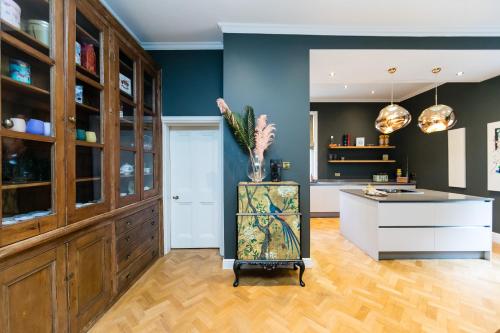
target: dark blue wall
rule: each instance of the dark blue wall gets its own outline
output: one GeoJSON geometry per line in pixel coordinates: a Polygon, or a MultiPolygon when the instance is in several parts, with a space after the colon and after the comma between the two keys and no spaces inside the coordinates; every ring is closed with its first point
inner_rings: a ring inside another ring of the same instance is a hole
{"type": "Polygon", "coordinates": [[[195,50],[193,51],[152,51],[150,52],[156,62],[162,69],[162,80],[163,88],[162,95],[163,107],[162,114],[170,116],[214,116],[221,115],[215,103],[216,98],[222,96],[223,90],[222,76],[223,56],[223,50],[195,50]]]}
{"type": "MultiPolygon", "coordinates": [[[[276,143],[267,154],[267,158],[279,157],[292,162],[292,169],[285,174],[285,178],[297,180],[301,185],[301,209],[303,214],[302,247],[304,257],[310,257],[309,214],[309,160],[308,151],[309,73],[309,49],[500,49],[500,38],[464,38],[374,37],[299,36],[235,34],[224,34],[224,96],[231,107],[235,110],[239,110],[246,104],[253,105],[257,113],[266,113],[278,127],[276,143]]],[[[236,187],[238,182],[246,179],[246,157],[235,142],[226,128],[224,144],[225,161],[224,165],[225,181],[225,258],[235,258],[235,214],[237,209],[236,198],[236,187]]]]}

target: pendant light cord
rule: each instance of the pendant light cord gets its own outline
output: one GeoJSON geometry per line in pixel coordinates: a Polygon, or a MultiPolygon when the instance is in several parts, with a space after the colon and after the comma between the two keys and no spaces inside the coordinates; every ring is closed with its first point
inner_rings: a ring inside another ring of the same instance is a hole
{"type": "Polygon", "coordinates": [[[438,99],[437,93],[437,89],[438,85],[436,82],[435,91],[435,105],[437,105],[437,97],[438,99]]]}

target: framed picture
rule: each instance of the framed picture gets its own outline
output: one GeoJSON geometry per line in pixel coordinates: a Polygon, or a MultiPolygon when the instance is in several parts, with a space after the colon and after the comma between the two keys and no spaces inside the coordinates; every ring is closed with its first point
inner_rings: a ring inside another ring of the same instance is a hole
{"type": "Polygon", "coordinates": [[[487,126],[487,153],[488,161],[487,165],[488,185],[488,191],[500,191],[500,121],[497,122],[489,123],[487,126]]]}
{"type": "Polygon", "coordinates": [[[357,137],[356,140],[356,146],[365,146],[365,137],[357,137]]]}

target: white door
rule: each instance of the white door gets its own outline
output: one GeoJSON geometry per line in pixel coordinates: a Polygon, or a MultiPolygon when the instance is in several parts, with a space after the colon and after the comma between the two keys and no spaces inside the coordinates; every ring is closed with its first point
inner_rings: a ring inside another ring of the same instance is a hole
{"type": "Polygon", "coordinates": [[[172,127],[170,133],[171,198],[171,248],[210,248],[219,247],[218,233],[219,229],[219,164],[218,152],[219,146],[217,128],[197,127],[172,127]]]}

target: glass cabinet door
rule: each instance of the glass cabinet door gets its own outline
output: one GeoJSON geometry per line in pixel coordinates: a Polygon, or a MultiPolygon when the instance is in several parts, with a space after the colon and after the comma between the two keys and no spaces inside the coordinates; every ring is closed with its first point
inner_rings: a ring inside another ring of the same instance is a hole
{"type": "Polygon", "coordinates": [[[108,94],[109,84],[107,79],[108,75],[108,64],[102,59],[107,59],[108,45],[108,33],[105,23],[95,15],[87,3],[78,1],[69,1],[68,60],[69,85],[68,100],[68,142],[70,153],[68,157],[68,209],[69,221],[73,222],[99,214],[109,209],[109,191],[106,185],[108,167],[108,163],[105,157],[107,153],[107,126],[108,94]]]}
{"type": "Polygon", "coordinates": [[[55,178],[56,171],[64,173],[64,167],[55,166],[55,160],[63,159],[64,149],[64,129],[55,123],[65,106],[57,104],[63,100],[64,92],[62,85],[63,67],[62,29],[63,25],[62,18],[52,15],[62,10],[63,1],[51,0],[17,0],[6,9],[7,4],[2,3],[2,11],[9,9],[9,15],[2,15],[1,24],[1,106],[0,110],[1,124],[0,136],[1,144],[1,173],[1,202],[0,247],[56,228],[63,220],[64,204],[64,179],[55,178]]]}
{"type": "Polygon", "coordinates": [[[136,87],[136,75],[138,63],[134,53],[118,40],[118,48],[117,77],[119,108],[118,119],[117,121],[119,130],[117,140],[118,144],[117,155],[117,177],[116,175],[117,189],[118,205],[123,206],[138,201],[140,196],[138,188],[139,180],[137,169],[138,164],[138,121],[136,87]]]}
{"type": "Polygon", "coordinates": [[[157,146],[156,142],[157,136],[157,93],[157,81],[154,70],[149,68],[146,64],[144,66],[142,82],[142,108],[143,112],[142,119],[142,162],[143,166],[142,175],[143,197],[146,198],[158,193],[157,164],[157,146]]]}

